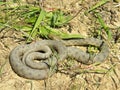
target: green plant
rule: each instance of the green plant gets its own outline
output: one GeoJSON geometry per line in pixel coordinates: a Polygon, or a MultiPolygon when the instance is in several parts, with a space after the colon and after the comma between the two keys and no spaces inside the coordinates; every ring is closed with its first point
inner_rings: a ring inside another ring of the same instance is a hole
{"type": "Polygon", "coordinates": [[[87,12],[87,13],[92,11],[103,5],[109,1],[111,0],[102,0],[100,1],[95,5],[90,8],[87,12]]]}
{"type": "Polygon", "coordinates": [[[109,27],[108,27],[104,21],[99,13],[95,13],[97,19],[100,25],[99,36],[101,33],[103,29],[107,35],[107,37],[109,40],[112,39],[112,34],[109,27]]]}
{"type": "Polygon", "coordinates": [[[33,39],[38,38],[36,37],[50,38],[49,36],[51,35],[53,36],[57,36],[62,39],[77,38],[82,38],[84,37],[79,34],[70,34],[62,32],[56,29],[60,28],[69,23],[70,20],[74,18],[68,14],[66,14],[62,11],[61,10],[57,10],[49,12],[47,12],[44,10],[38,7],[34,7],[29,5],[30,6],[24,5],[25,6],[21,5],[17,5],[19,6],[13,7],[6,6],[3,10],[5,13],[6,11],[6,18],[5,22],[1,22],[0,25],[1,23],[2,28],[5,27],[13,28],[14,29],[25,33],[22,35],[27,38],[27,41],[31,41],[33,39]]]}

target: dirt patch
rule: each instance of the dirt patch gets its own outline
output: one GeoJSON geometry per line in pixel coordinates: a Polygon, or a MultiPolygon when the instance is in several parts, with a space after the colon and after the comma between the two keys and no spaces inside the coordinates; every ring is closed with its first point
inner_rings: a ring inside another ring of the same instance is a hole
{"type": "MultiPolygon", "coordinates": [[[[0,81],[0,90],[120,90],[120,74],[119,76],[120,70],[120,38],[119,40],[120,32],[120,28],[119,30],[120,24],[120,5],[115,2],[111,1],[97,8],[96,12],[99,12],[102,16],[102,17],[106,24],[110,29],[111,30],[113,39],[109,42],[110,52],[111,52],[109,56],[106,60],[106,61],[99,65],[86,65],[80,64],[80,68],[81,69],[77,68],[74,70],[63,70],[61,73],[60,71],[53,75],[53,76],[46,80],[31,80],[25,79],[19,76],[13,72],[9,63],[9,54],[12,49],[16,46],[22,43],[25,43],[24,39],[22,36],[21,32],[20,32],[13,30],[7,28],[3,30],[0,30],[0,81]],[[84,72],[88,70],[90,71],[88,72],[84,72]],[[116,43],[114,43],[115,41],[116,39],[116,43]]],[[[94,13],[92,12],[91,12],[86,15],[85,16],[85,11],[89,10],[92,6],[96,4],[100,0],[94,0],[96,1],[90,0],[72,0],[68,1],[64,0],[45,0],[43,3],[43,8],[47,9],[45,10],[57,9],[59,8],[70,13],[72,15],[74,15],[81,10],[79,14],[70,22],[69,27],[70,25],[70,30],[68,30],[68,27],[63,27],[62,29],[67,32],[70,33],[80,33],[80,34],[85,36],[86,37],[96,36],[96,32],[100,27],[100,25],[97,20],[94,13]]],[[[107,35],[103,32],[102,38],[106,40],[107,39],[107,35]]],[[[28,3],[32,4],[32,1],[28,3]]],[[[58,69],[61,70],[61,68],[58,69]]]]}

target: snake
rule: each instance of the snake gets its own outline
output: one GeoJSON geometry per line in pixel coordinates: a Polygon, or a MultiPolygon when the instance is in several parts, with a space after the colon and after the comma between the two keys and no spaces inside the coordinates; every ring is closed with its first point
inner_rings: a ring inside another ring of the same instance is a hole
{"type": "Polygon", "coordinates": [[[96,62],[100,62],[100,63],[104,61],[108,57],[109,53],[109,48],[108,44],[104,41],[99,39],[93,38],[83,38],[81,39],[62,40],[43,40],[37,41],[33,43],[20,45],[15,47],[10,53],[9,59],[11,67],[15,73],[21,77],[29,79],[38,80],[44,80],[48,78],[49,76],[50,69],[51,65],[56,65],[64,60],[69,57],[73,58],[79,62],[86,64],[91,64],[96,62]],[[99,48],[99,53],[98,53],[95,55],[90,55],[90,53],[84,51],[78,48],[72,46],[85,46],[87,45],[91,45],[95,46],[99,48]]]}

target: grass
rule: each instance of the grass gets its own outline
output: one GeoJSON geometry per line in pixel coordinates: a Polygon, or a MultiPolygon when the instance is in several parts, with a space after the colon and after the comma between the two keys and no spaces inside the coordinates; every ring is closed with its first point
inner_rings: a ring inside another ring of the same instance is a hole
{"type": "MultiPolygon", "coordinates": [[[[0,29],[7,28],[5,27],[10,28],[19,31],[23,33],[23,37],[25,37],[28,42],[37,38],[44,38],[49,39],[53,38],[50,36],[57,37],[62,39],[79,38],[84,38],[84,36],[82,36],[79,34],[70,34],[63,32],[60,31],[60,29],[66,26],[75,16],[71,16],[71,15],[58,9],[50,12],[45,11],[44,9],[40,9],[39,7],[34,7],[30,5],[24,6],[18,3],[19,5],[15,7],[7,6],[6,5],[4,9],[0,8],[1,11],[6,13],[5,16],[1,16],[0,19],[0,29]]],[[[86,12],[90,14],[93,13],[95,14],[95,18],[97,21],[100,27],[97,27],[100,29],[95,31],[99,33],[97,33],[97,36],[102,36],[102,32],[104,31],[107,35],[107,37],[110,41],[112,37],[112,33],[110,29],[107,25],[106,23],[99,12],[96,12],[96,10],[104,5],[111,0],[101,0],[93,6],[86,12]]],[[[94,64],[90,66],[95,67],[94,69],[77,69],[74,71],[73,72],[78,74],[81,75],[81,77],[79,77],[85,79],[87,78],[86,74],[89,73],[89,77],[93,72],[97,77],[97,74],[107,75],[111,77],[113,74],[116,67],[113,65],[109,66],[110,63],[108,63],[108,66],[106,66],[99,68],[99,67],[97,68],[98,65],[94,64]],[[82,76],[83,75],[83,78],[82,76]]],[[[73,66],[74,63],[75,62],[70,60],[65,63],[62,68],[66,70],[66,71],[70,69],[69,68],[73,66]]],[[[71,90],[75,90],[80,89],[80,85],[84,83],[79,83],[81,84],[74,84],[73,88],[72,86],[71,89],[71,90]]],[[[97,49],[93,47],[87,49],[89,49],[89,52],[93,53],[97,51],[97,49]]],[[[2,74],[2,70],[5,64],[1,66],[0,71],[0,75],[2,74]]],[[[1,6],[7,4],[4,2],[0,2],[0,4],[1,6]]],[[[52,68],[51,66],[51,71],[55,69],[54,65],[52,68]]],[[[87,80],[84,84],[88,85],[89,84],[87,80]]],[[[31,89],[33,88],[31,82],[27,82],[31,84],[31,89]]],[[[84,88],[88,88],[84,85],[83,86],[84,88]]],[[[103,78],[105,77],[101,77],[99,78],[103,78]]],[[[93,78],[95,76],[94,74],[93,78]]],[[[102,82],[101,80],[100,84],[102,82]]],[[[16,0],[18,1],[20,0],[16,0]]],[[[11,4],[10,2],[9,4],[11,4]]],[[[69,72],[71,72],[70,70],[69,72]]],[[[84,0],[83,1],[84,3],[84,0]]]]}
{"type": "MultiPolygon", "coordinates": [[[[68,14],[64,14],[66,13],[60,10],[57,10],[49,12],[47,12],[44,10],[38,7],[21,5],[14,7],[10,7],[6,6],[3,10],[1,10],[6,12],[6,17],[5,15],[6,20],[0,22],[1,26],[1,28],[8,27],[25,33],[22,35],[27,38],[27,41],[30,41],[36,38],[40,38],[39,37],[50,39],[49,35],[56,36],[57,36],[62,39],[77,38],[83,38],[83,36],[79,34],[69,34],[64,32],[60,32],[62,31],[56,29],[60,28],[59,29],[68,24],[73,18],[73,17],[68,14]],[[14,19],[14,23],[13,21],[14,19]],[[22,23],[24,24],[21,24],[22,23]]],[[[2,3],[0,4],[4,4],[6,5],[6,3],[2,3]]]]}
{"type": "Polygon", "coordinates": [[[91,12],[96,9],[107,3],[107,2],[111,0],[100,0],[99,2],[90,8],[87,12],[87,13],[91,12]]]}
{"type": "MultiPolygon", "coordinates": [[[[64,39],[79,38],[83,38],[85,37],[79,34],[69,34],[56,29],[59,29],[63,27],[69,23],[77,15],[73,16],[72,16],[60,10],[55,10],[48,12],[36,6],[36,7],[28,5],[21,5],[19,1],[20,0],[14,1],[19,2],[17,7],[12,7],[9,5],[14,3],[0,2],[0,5],[6,5],[6,6],[2,11],[6,12],[5,18],[0,21],[0,28],[8,27],[22,32],[23,33],[23,37],[25,37],[28,42],[37,38],[38,38],[42,37],[40,38],[54,39],[54,37],[60,39],[64,39]],[[19,24],[22,23],[24,24],[19,24]],[[14,19],[14,23],[13,21],[14,19]]],[[[111,39],[112,37],[111,31],[110,30],[108,26],[107,26],[99,13],[95,13],[96,18],[101,26],[100,29],[97,34],[100,36],[103,29],[108,36],[108,39],[111,39]]],[[[110,0],[102,0],[97,3],[97,4],[93,6],[88,10],[87,9],[87,13],[93,12],[99,7],[100,7],[109,1],[110,0]]]]}
{"type": "MultiPolygon", "coordinates": [[[[62,32],[56,29],[59,29],[63,27],[69,23],[76,15],[75,16],[71,16],[68,14],[60,10],[56,10],[48,12],[38,7],[36,7],[29,5],[21,5],[19,1],[18,6],[14,7],[12,7],[8,4],[13,4],[11,3],[0,2],[0,5],[7,5],[5,4],[9,5],[7,6],[5,8],[1,10],[5,12],[6,12],[5,20],[1,21],[0,20],[1,28],[7,27],[23,32],[23,37],[25,37],[28,42],[35,39],[40,37],[49,39],[53,38],[50,36],[56,37],[62,39],[79,38],[83,38],[85,37],[79,34],[70,34],[62,32]],[[14,19],[14,23],[13,21],[14,19]]],[[[101,26],[99,31],[98,36],[101,36],[102,29],[103,30],[107,33],[108,37],[109,38],[113,37],[112,36],[108,26],[107,26],[99,13],[95,13],[96,17],[96,18],[101,26]]],[[[103,5],[109,1],[110,0],[101,0],[95,5],[90,8],[87,12],[87,13],[94,12],[95,10],[103,5]]],[[[92,47],[90,47],[89,50],[89,52],[95,52],[92,47]]]]}
{"type": "Polygon", "coordinates": [[[102,36],[102,32],[105,32],[107,36],[107,39],[110,40],[112,39],[112,33],[110,29],[106,24],[103,19],[100,13],[96,11],[99,7],[101,7],[105,4],[109,2],[111,0],[102,0],[98,2],[94,5],[95,6],[89,7],[91,8],[84,13],[86,14],[91,12],[94,13],[96,19],[100,25],[98,32],[97,29],[95,33],[97,33],[97,36],[100,37],[102,36]]]}
{"type": "MultiPolygon", "coordinates": [[[[109,2],[111,0],[101,0],[94,5],[95,6],[90,7],[90,9],[85,12],[85,14],[92,13],[94,14],[96,20],[99,24],[99,26],[98,28],[97,26],[98,30],[94,30],[96,31],[92,34],[96,34],[95,37],[98,36],[96,37],[100,39],[103,38],[109,41],[113,38],[112,35],[112,33],[110,29],[106,24],[102,17],[102,15],[98,12],[97,11],[98,8],[103,6],[105,4],[109,2]],[[103,32],[105,32],[105,36],[103,36],[103,32]]],[[[96,47],[89,46],[88,48],[88,52],[91,54],[95,53],[93,52],[98,52],[98,48],[96,47]]]]}
{"type": "Polygon", "coordinates": [[[99,29],[100,33],[99,33],[100,35],[103,29],[107,35],[107,37],[110,41],[112,38],[112,31],[111,33],[110,29],[106,24],[99,13],[95,13],[97,19],[100,25],[100,31],[99,29]]]}

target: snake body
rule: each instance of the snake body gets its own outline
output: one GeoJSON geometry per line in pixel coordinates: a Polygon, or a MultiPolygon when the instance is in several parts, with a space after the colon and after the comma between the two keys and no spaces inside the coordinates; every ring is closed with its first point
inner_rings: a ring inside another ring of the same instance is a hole
{"type": "Polygon", "coordinates": [[[109,48],[107,44],[103,41],[98,39],[92,38],[88,38],[84,39],[68,40],[59,40],[61,41],[53,40],[43,40],[35,42],[36,43],[21,45],[16,47],[11,51],[10,56],[10,64],[12,68],[19,76],[30,79],[38,80],[42,80],[48,78],[49,74],[49,69],[51,65],[50,61],[51,59],[52,64],[56,65],[55,64],[60,62],[61,61],[62,61],[68,57],[70,57],[74,58],[79,61],[86,64],[90,64],[96,62],[102,62],[106,59],[109,54],[109,48]],[[96,55],[94,56],[90,56],[90,54],[83,51],[75,47],[70,47],[74,45],[74,46],[87,45],[92,45],[96,46],[100,48],[100,52],[96,55]],[[55,50],[56,51],[58,56],[56,58],[53,54],[55,50]],[[35,60],[38,60],[38,62],[35,62],[35,60]]]}

